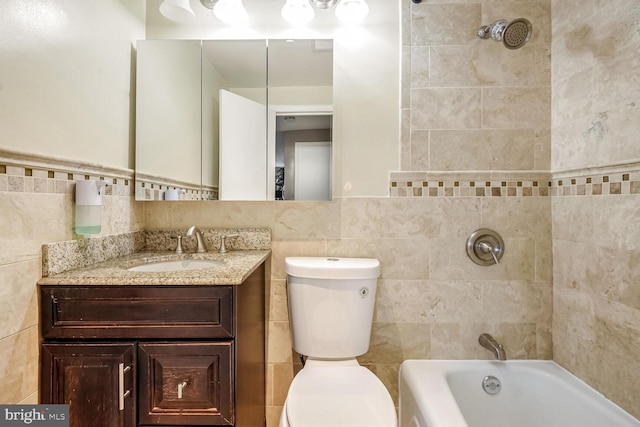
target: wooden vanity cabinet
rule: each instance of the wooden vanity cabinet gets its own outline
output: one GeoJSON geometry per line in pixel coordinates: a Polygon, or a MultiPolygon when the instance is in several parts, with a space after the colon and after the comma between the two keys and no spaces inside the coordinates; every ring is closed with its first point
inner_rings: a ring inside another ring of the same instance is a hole
{"type": "Polygon", "coordinates": [[[243,284],[231,286],[159,285],[40,285],[41,329],[43,341],[41,347],[40,403],[65,403],[70,405],[70,427],[201,426],[229,425],[241,427],[264,427],[265,421],[265,268],[263,263],[243,284]]]}

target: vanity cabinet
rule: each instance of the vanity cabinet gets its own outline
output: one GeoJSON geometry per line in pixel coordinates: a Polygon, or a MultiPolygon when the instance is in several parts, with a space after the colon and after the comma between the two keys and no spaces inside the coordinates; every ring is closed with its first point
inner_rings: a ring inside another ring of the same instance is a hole
{"type": "Polygon", "coordinates": [[[40,285],[41,344],[40,402],[70,405],[70,425],[79,427],[186,426],[226,425],[255,427],[265,425],[265,268],[264,263],[239,285],[40,285]]]}

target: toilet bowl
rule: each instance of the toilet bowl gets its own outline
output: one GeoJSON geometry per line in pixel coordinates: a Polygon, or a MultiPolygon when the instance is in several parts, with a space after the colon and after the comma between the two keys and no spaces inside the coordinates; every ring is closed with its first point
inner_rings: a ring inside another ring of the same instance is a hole
{"type": "Polygon", "coordinates": [[[397,423],[394,404],[387,390],[380,380],[368,369],[358,365],[354,359],[353,365],[341,365],[337,363],[333,366],[316,366],[313,360],[308,360],[304,367],[295,377],[290,387],[278,427],[395,427],[397,423]]]}
{"type": "Polygon", "coordinates": [[[394,403],[386,387],[370,370],[358,364],[356,357],[368,351],[379,265],[378,260],[355,258],[306,258],[292,257],[286,259],[287,285],[292,343],[294,350],[307,357],[305,365],[294,378],[289,389],[280,420],[279,427],[397,427],[397,418],[394,403]]]}

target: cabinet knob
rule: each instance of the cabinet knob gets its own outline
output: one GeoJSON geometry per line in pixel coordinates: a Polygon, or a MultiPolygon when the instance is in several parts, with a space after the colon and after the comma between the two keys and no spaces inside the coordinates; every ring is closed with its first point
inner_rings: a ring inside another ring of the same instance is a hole
{"type": "Polygon", "coordinates": [[[183,395],[183,389],[188,385],[187,381],[184,381],[179,384],[177,389],[178,399],[182,399],[183,395]]]}

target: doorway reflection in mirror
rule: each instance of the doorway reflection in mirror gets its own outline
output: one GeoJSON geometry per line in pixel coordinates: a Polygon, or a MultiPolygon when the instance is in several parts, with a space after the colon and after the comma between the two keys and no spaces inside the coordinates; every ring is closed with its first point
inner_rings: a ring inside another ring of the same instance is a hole
{"type": "Polygon", "coordinates": [[[279,113],[276,117],[276,141],[275,186],[276,200],[305,200],[310,201],[331,200],[331,175],[332,117],[331,113],[321,114],[301,114],[279,113]]]}

